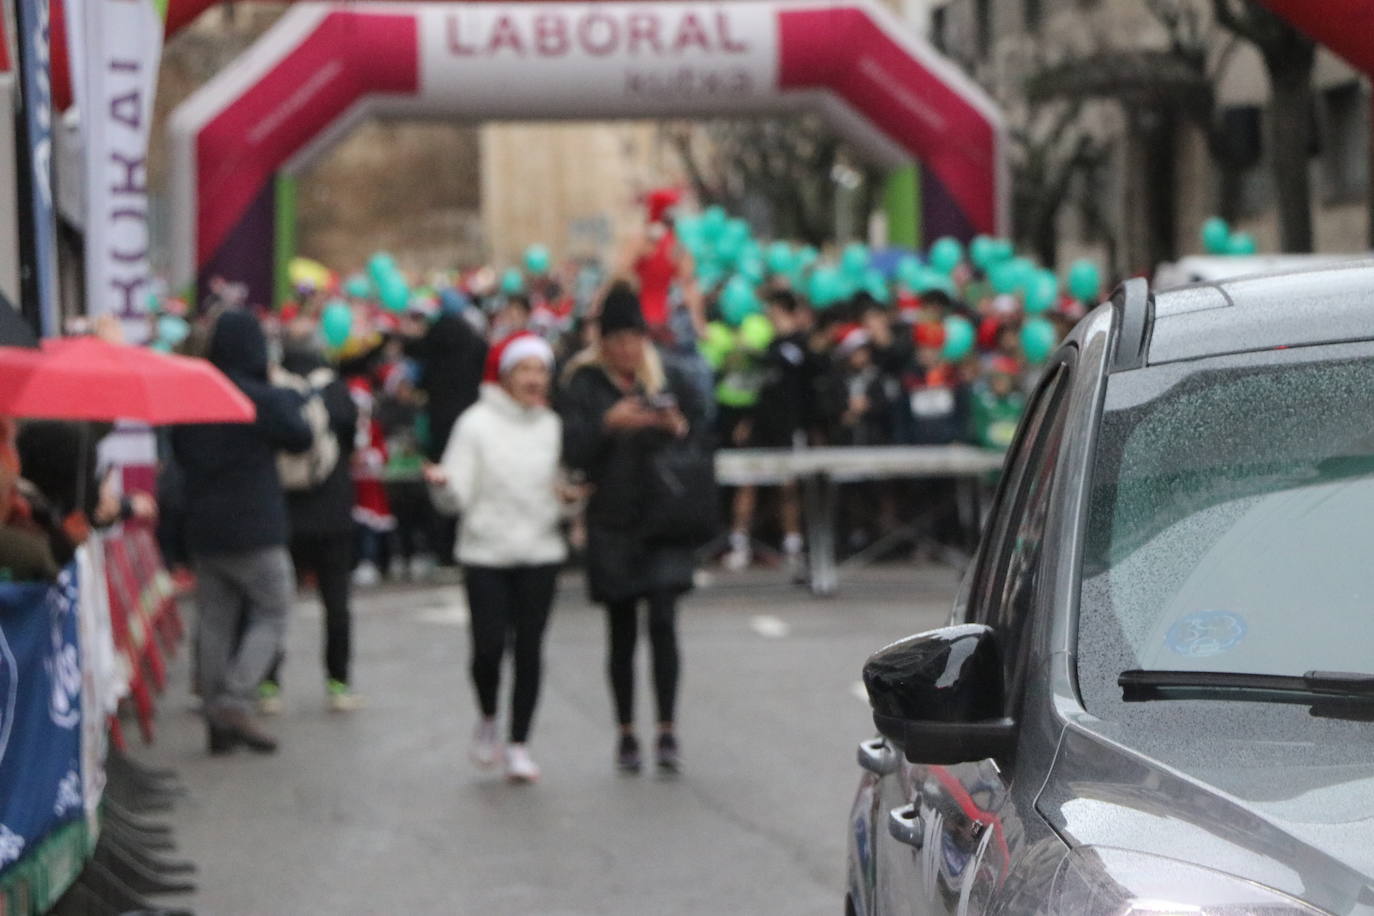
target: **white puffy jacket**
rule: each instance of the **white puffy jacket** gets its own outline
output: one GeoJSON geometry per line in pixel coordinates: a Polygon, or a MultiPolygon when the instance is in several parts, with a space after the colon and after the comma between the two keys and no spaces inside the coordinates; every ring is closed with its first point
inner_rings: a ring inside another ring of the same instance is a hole
{"type": "Polygon", "coordinates": [[[498,567],[560,563],[566,556],[566,545],[559,529],[561,510],[556,490],[561,448],[562,427],[560,419],[550,408],[524,408],[498,385],[483,384],[479,400],[459,417],[441,460],[448,488],[462,515],[455,555],[462,564],[498,567]]]}

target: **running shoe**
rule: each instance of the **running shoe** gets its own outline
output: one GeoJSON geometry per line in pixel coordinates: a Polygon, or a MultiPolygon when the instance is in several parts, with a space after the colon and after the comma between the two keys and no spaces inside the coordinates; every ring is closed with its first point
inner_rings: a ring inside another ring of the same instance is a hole
{"type": "Polygon", "coordinates": [[[352,691],[349,685],[345,682],[333,679],[328,679],[327,684],[328,706],[331,712],[352,712],[362,707],[362,698],[352,691]]]}
{"type": "Polygon", "coordinates": [[[618,770],[625,773],[639,773],[642,766],[640,747],[637,738],[632,734],[622,734],[619,739],[616,756],[616,765],[618,770]]]}
{"type": "Polygon", "coordinates": [[[506,750],[506,777],[509,782],[526,784],[537,782],[541,774],[540,767],[530,758],[525,744],[510,744],[506,750]]]}
{"type": "Polygon", "coordinates": [[[496,719],[484,719],[479,724],[474,736],[473,744],[470,753],[471,758],[478,767],[488,769],[496,765],[500,758],[500,746],[496,719]]]}
{"type": "Polygon", "coordinates": [[[677,773],[681,771],[681,758],[679,748],[673,732],[665,731],[659,733],[656,750],[657,762],[659,770],[665,773],[677,773]]]}
{"type": "Polygon", "coordinates": [[[283,711],[283,703],[280,686],[276,683],[271,681],[264,681],[258,685],[257,709],[260,715],[267,716],[273,716],[280,715],[283,711]]]}

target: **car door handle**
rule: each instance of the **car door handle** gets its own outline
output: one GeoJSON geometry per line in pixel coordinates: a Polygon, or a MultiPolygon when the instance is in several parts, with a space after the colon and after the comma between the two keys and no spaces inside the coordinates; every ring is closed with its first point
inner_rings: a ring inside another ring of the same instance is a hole
{"type": "Polygon", "coordinates": [[[923,846],[924,838],[923,822],[915,804],[911,804],[893,809],[889,812],[888,823],[888,828],[890,836],[899,842],[919,849],[923,846]]]}
{"type": "Polygon", "coordinates": [[[888,775],[897,769],[899,762],[898,756],[884,738],[875,738],[861,742],[858,746],[857,757],[859,765],[868,771],[880,776],[888,775]]]}

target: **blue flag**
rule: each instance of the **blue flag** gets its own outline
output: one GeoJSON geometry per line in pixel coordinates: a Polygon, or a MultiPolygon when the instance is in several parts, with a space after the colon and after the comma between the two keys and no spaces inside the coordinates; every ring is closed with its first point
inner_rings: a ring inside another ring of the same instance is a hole
{"type": "Polygon", "coordinates": [[[57,828],[84,817],[80,768],[81,674],[77,640],[77,577],[75,564],[64,570],[56,584],[0,584],[0,877],[34,850],[57,828]]]}

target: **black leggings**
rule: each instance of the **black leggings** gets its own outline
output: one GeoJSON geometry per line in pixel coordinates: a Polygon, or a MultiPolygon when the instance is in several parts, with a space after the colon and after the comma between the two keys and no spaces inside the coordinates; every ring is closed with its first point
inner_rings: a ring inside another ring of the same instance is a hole
{"type": "Polygon", "coordinates": [[[557,566],[482,567],[469,565],[463,569],[471,621],[471,676],[476,689],[482,714],[489,719],[496,715],[502,661],[512,632],[514,647],[514,679],[509,736],[510,743],[523,743],[527,740],[539,692],[542,661],[542,640],[556,588],[557,566]]]}
{"type": "MultiPolygon", "coordinates": [[[[680,661],[676,630],[676,593],[662,592],[648,596],[648,632],[652,648],[653,674],[659,723],[673,722],[678,682],[680,661]]],[[[638,627],[638,600],[608,603],[608,672],[618,724],[625,726],[634,722],[634,659],[638,627]]]]}
{"type": "MultiPolygon", "coordinates": [[[[298,535],[291,539],[290,550],[298,579],[308,572],[313,572],[324,609],[324,664],[327,678],[348,684],[351,652],[350,572],[352,565],[353,538],[350,533],[335,535],[298,535]]],[[[279,684],[279,672],[285,652],[279,652],[264,680],[279,684]]]]}

